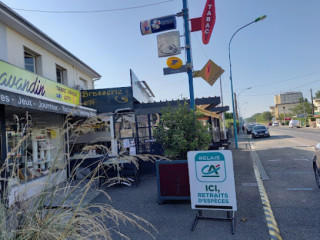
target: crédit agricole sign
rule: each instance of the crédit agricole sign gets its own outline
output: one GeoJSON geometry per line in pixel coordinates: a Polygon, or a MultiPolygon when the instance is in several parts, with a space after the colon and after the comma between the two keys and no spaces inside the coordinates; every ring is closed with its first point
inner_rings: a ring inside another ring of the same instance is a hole
{"type": "Polygon", "coordinates": [[[33,95],[40,96],[52,99],[59,101],[73,104],[78,105],[80,104],[80,92],[74,89],[67,87],[66,86],[42,77],[35,74],[31,72],[24,70],[2,61],[0,61],[0,87],[5,87],[16,90],[33,95]]]}

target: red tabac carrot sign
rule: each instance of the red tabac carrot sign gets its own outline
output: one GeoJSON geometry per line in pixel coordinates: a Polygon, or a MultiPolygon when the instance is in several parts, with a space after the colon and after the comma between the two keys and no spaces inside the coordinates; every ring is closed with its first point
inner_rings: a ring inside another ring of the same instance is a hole
{"type": "Polygon", "coordinates": [[[201,21],[202,39],[204,44],[208,44],[210,39],[213,28],[215,24],[216,17],[215,12],[215,1],[213,0],[207,0],[207,2],[205,6],[201,21]]]}

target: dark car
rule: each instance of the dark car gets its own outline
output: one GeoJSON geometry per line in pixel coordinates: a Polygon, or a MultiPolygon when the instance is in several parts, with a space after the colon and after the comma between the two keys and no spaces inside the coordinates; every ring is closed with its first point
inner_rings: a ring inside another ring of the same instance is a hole
{"type": "Polygon", "coordinates": [[[253,127],[252,132],[251,134],[252,138],[265,137],[270,137],[270,134],[268,128],[262,125],[257,125],[253,127]]]}
{"type": "Polygon", "coordinates": [[[248,124],[248,126],[247,124],[245,128],[247,128],[245,130],[247,134],[251,134],[252,130],[255,125],[256,124],[248,124]]]}
{"type": "Polygon", "coordinates": [[[316,182],[318,187],[320,188],[320,143],[318,143],[315,147],[314,155],[313,160],[313,168],[315,176],[316,182]]]}

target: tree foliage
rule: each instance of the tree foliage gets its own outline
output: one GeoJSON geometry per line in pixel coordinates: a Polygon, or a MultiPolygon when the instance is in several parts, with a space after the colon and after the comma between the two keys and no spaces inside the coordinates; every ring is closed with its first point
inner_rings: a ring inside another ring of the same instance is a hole
{"type": "Polygon", "coordinates": [[[291,111],[293,115],[304,114],[312,114],[312,104],[308,102],[309,101],[305,98],[306,99],[301,98],[299,104],[292,108],[290,108],[290,112],[291,111]]]}
{"type": "Polygon", "coordinates": [[[257,113],[252,116],[251,117],[246,119],[246,121],[250,123],[251,122],[258,122],[262,123],[269,122],[272,120],[272,116],[270,112],[268,111],[266,111],[262,113],[257,113]]]}
{"type": "Polygon", "coordinates": [[[199,121],[197,119],[200,115],[189,109],[187,103],[179,105],[178,109],[174,109],[171,107],[167,107],[162,110],[161,120],[158,126],[154,131],[154,136],[157,142],[161,144],[164,150],[165,156],[171,159],[187,159],[187,152],[193,150],[204,150],[208,149],[211,138],[208,129],[199,121]]]}
{"type": "Polygon", "coordinates": [[[315,94],[315,98],[320,98],[320,90],[318,90],[315,94]]]}

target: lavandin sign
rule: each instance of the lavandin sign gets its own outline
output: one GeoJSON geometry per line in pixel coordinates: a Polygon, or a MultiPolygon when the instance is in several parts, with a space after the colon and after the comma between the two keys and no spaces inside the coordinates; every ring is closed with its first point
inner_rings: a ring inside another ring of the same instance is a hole
{"type": "Polygon", "coordinates": [[[2,61],[0,61],[0,87],[5,87],[10,89],[14,89],[22,92],[27,93],[34,95],[41,96],[56,100],[73,104],[78,105],[80,104],[80,92],[66,86],[39,76],[28,71],[24,70],[2,61]]]}

